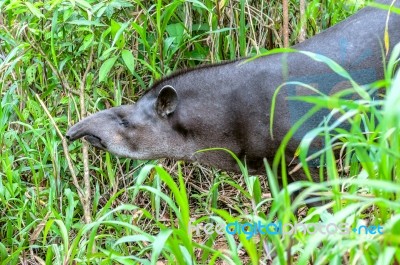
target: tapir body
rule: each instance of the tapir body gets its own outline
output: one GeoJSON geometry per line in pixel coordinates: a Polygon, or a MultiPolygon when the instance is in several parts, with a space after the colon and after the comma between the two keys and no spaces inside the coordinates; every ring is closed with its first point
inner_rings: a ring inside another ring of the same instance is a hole
{"type": "MultiPolygon", "coordinates": [[[[228,153],[221,151],[195,152],[206,148],[219,147],[231,150],[246,162],[251,173],[264,174],[263,158],[272,161],[283,138],[293,125],[299,119],[312,108],[312,104],[287,100],[288,96],[300,96],[309,92],[300,86],[287,85],[278,94],[276,99],[275,118],[272,137],[269,131],[271,105],[274,93],[279,86],[288,81],[299,81],[313,86],[327,95],[349,86],[341,76],[335,73],[325,64],[300,53],[284,53],[270,55],[249,61],[239,60],[226,63],[210,65],[178,72],[159,81],[135,104],[116,107],[96,113],[82,120],[69,129],[66,135],[68,139],[73,140],[83,137],[94,146],[119,156],[137,159],[147,159],[170,158],[189,161],[196,161],[230,171],[238,171],[238,166],[228,153]]],[[[388,11],[367,7],[348,19],[304,42],[293,47],[298,50],[311,52],[325,56],[339,63],[353,78],[360,85],[371,83],[382,78],[384,74],[384,34],[388,11]]],[[[318,126],[328,112],[319,111],[303,125],[287,146],[286,152],[289,159],[293,157],[300,142],[305,133],[318,126]]],[[[390,49],[400,41],[400,17],[392,12],[388,21],[389,45],[390,49]]],[[[392,1],[377,1],[388,5],[392,1]]],[[[318,148],[318,142],[314,146],[318,148]]]]}

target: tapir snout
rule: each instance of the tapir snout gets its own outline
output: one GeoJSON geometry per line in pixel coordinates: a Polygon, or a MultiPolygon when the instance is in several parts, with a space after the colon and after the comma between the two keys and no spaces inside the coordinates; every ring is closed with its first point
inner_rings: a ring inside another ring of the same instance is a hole
{"type": "Polygon", "coordinates": [[[108,149],[107,148],[107,147],[99,136],[96,136],[91,128],[88,128],[88,123],[79,123],[69,129],[66,135],[66,138],[70,141],[74,141],[82,137],[92,145],[97,148],[104,150],[108,149]]]}
{"type": "Polygon", "coordinates": [[[70,128],[66,134],[66,138],[71,141],[74,141],[80,138],[83,138],[95,147],[104,150],[109,150],[111,151],[116,144],[119,144],[119,139],[121,138],[118,133],[119,131],[119,127],[125,126],[125,121],[121,117],[123,111],[127,112],[130,106],[121,106],[119,107],[113,108],[99,112],[88,117],[87,117],[70,128]]]}

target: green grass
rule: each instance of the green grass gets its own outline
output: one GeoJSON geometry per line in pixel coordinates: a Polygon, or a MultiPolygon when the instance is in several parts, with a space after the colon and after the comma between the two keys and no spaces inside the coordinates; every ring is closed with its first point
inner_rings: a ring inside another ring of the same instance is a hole
{"type": "MultiPolygon", "coordinates": [[[[70,1],[49,1],[0,1],[0,105],[0,264],[155,264],[157,260],[163,264],[243,264],[278,264],[393,264],[400,261],[400,202],[399,163],[400,159],[399,124],[400,76],[394,74],[400,47],[396,48],[388,64],[385,79],[370,85],[366,90],[369,96],[380,87],[386,87],[385,96],[378,100],[358,100],[350,104],[340,99],[341,95],[302,98],[316,103],[316,108],[327,107],[335,111],[340,107],[340,115],[353,124],[348,131],[332,126],[323,125],[308,134],[309,139],[323,133],[326,147],[320,154],[329,180],[321,183],[295,182],[280,190],[276,177],[278,173],[286,180],[287,172],[278,172],[279,163],[287,164],[281,155],[285,147],[283,143],[275,161],[266,165],[266,177],[250,176],[243,164],[241,177],[208,168],[171,161],[137,161],[123,159],[89,148],[87,157],[82,150],[82,141],[70,143],[65,150],[60,136],[84,114],[137,100],[155,80],[177,69],[264,53],[273,48],[281,47],[281,1],[220,1],[217,7],[215,1],[70,1]],[[248,240],[245,235],[192,233],[190,224],[225,224],[235,222],[278,222],[295,224],[324,223],[347,223],[354,227],[365,222],[369,225],[384,225],[384,233],[371,235],[328,235],[297,232],[293,235],[264,235],[248,240]],[[302,205],[309,194],[326,199],[325,205],[308,210],[302,205]],[[338,165],[334,158],[332,141],[341,140],[345,156],[338,165]],[[290,195],[300,188],[304,190],[291,202],[290,195]],[[89,166],[83,164],[86,156],[89,166]],[[88,166],[87,177],[83,174],[88,166]]],[[[309,1],[306,16],[307,36],[311,36],[353,14],[360,6],[351,6],[347,1],[309,1]]],[[[291,44],[295,44],[300,30],[298,2],[290,1],[291,44]]],[[[302,141],[299,158],[304,161],[309,142],[302,141]]]]}

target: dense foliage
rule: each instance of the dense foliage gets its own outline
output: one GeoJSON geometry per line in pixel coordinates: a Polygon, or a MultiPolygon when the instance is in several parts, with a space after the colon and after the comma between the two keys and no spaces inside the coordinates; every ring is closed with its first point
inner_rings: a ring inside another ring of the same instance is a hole
{"type": "MultiPolygon", "coordinates": [[[[335,135],[346,143],[347,156],[338,165],[333,157],[330,134],[326,133],[326,149],[322,155],[328,169],[329,181],[319,184],[302,182],[294,183],[280,191],[271,165],[266,164],[267,179],[249,176],[244,168],[242,176],[234,176],[197,165],[186,165],[172,161],[163,161],[163,168],[152,161],[136,161],[118,158],[85,146],[79,141],[69,144],[62,140],[68,127],[89,113],[137,100],[154,81],[177,69],[259,54],[282,45],[282,1],[246,1],[176,0],[172,1],[82,0],[24,1],[0,1],[0,220],[0,264],[156,264],[249,264],[294,264],[392,264],[400,261],[400,202],[399,163],[400,159],[399,110],[400,92],[394,88],[400,85],[400,79],[392,76],[400,50],[396,48],[387,70],[387,79],[367,87],[369,94],[383,86],[387,88],[386,97],[376,101],[356,101],[352,104],[337,106],[338,98],[317,98],[323,107],[341,107],[340,113],[352,121],[351,130],[338,130],[335,135]],[[363,224],[384,226],[384,233],[334,235],[306,234],[299,231],[293,235],[262,235],[249,240],[243,235],[191,233],[189,222],[219,224],[237,221],[311,223],[348,223],[355,227],[363,224]],[[326,205],[308,210],[302,204],[302,198],[313,192],[330,199],[326,205]],[[290,193],[302,187],[308,187],[293,203],[289,198],[290,193]]],[[[300,18],[299,1],[293,0],[289,2],[290,43],[296,44],[303,25],[309,37],[342,20],[360,8],[363,1],[308,1],[304,19],[300,18]]],[[[314,133],[324,133],[328,129],[323,127],[314,133]]],[[[299,150],[308,149],[306,143],[299,150]]]]}

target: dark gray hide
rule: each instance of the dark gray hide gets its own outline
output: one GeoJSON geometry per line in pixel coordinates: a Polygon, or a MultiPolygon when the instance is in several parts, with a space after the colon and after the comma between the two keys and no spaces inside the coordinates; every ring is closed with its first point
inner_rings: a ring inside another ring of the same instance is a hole
{"type": "MultiPolygon", "coordinates": [[[[230,171],[238,171],[237,165],[229,155],[221,151],[214,151],[196,154],[197,150],[213,147],[221,147],[229,149],[246,161],[251,173],[266,173],[261,160],[265,157],[271,162],[281,141],[292,125],[313,106],[310,104],[287,100],[287,96],[302,95],[306,91],[296,86],[287,86],[279,93],[276,106],[276,119],[274,125],[274,139],[269,135],[269,128],[271,100],[277,87],[287,81],[299,81],[313,85],[327,95],[349,86],[343,84],[345,80],[333,72],[325,65],[299,53],[269,55],[244,64],[242,60],[192,69],[177,73],[165,78],[156,84],[134,105],[125,105],[98,112],[82,120],[69,129],[66,136],[70,141],[83,137],[95,147],[106,150],[118,156],[140,159],[172,158],[189,161],[196,161],[230,171]]],[[[373,8],[364,8],[355,15],[293,48],[320,54],[329,57],[346,69],[359,84],[368,84],[383,77],[383,40],[387,11],[373,8]]],[[[291,141],[287,149],[288,160],[292,158],[303,135],[320,123],[328,112],[321,111],[305,124],[291,141]]],[[[400,39],[400,16],[391,13],[389,22],[390,44],[391,49],[400,39]]],[[[377,1],[388,5],[392,1],[377,1]]]]}

